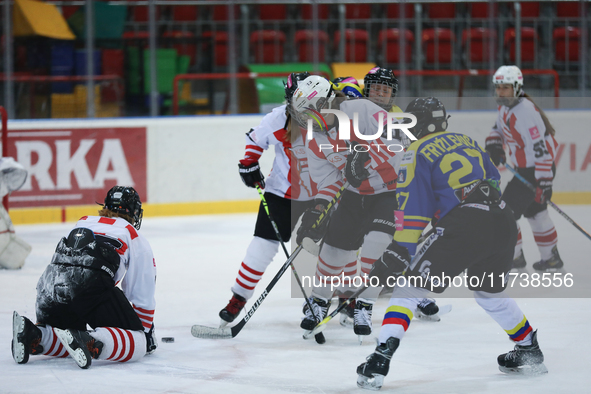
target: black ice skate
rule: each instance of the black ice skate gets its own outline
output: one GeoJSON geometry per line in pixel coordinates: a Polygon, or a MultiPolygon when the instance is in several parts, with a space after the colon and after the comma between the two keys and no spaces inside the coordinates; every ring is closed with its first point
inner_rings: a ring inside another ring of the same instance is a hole
{"type": "Polygon", "coordinates": [[[35,355],[43,353],[43,348],[40,344],[42,337],[42,333],[40,329],[27,318],[19,315],[15,310],[13,313],[13,337],[11,347],[13,357],[15,361],[20,364],[27,363],[30,354],[35,355]]]}
{"type": "Polygon", "coordinates": [[[222,320],[219,327],[224,327],[229,323],[233,322],[240,313],[244,307],[246,303],[246,299],[239,295],[233,293],[233,295],[228,304],[228,305],[219,312],[219,315],[222,320]]]}
{"type": "Polygon", "coordinates": [[[527,346],[515,345],[514,350],[498,356],[499,370],[504,373],[512,374],[533,375],[537,375],[549,372],[543,363],[544,357],[539,347],[537,339],[537,331],[534,331],[532,335],[532,344],[527,346]]]}
{"type": "Polygon", "coordinates": [[[355,306],[354,315],[354,332],[359,336],[359,341],[362,342],[362,336],[367,336],[371,334],[372,330],[372,324],[371,320],[372,316],[373,305],[365,300],[361,299],[358,299],[355,306]]]}
{"type": "MultiPolygon", "coordinates": [[[[353,323],[356,301],[354,298],[340,313],[340,324],[345,327],[353,327],[354,321],[353,323]]],[[[348,298],[343,297],[339,297],[339,306],[348,300],[348,298]]]]}
{"type": "Polygon", "coordinates": [[[375,352],[368,356],[366,362],[358,366],[357,371],[358,376],[357,381],[358,387],[365,389],[377,391],[382,388],[384,377],[388,374],[390,361],[393,354],[399,346],[399,339],[391,336],[386,343],[381,344],[376,347],[375,352]]]}
{"type": "Polygon", "coordinates": [[[305,330],[313,330],[315,326],[320,322],[316,320],[317,317],[320,321],[326,317],[331,303],[330,300],[318,297],[313,296],[308,299],[313,309],[313,313],[311,312],[307,302],[304,302],[303,309],[304,317],[301,322],[300,327],[305,330]]]}
{"type": "Polygon", "coordinates": [[[556,271],[561,269],[565,265],[561,259],[556,246],[554,246],[552,250],[552,256],[547,260],[541,260],[533,264],[533,269],[540,271],[556,271]]]}
{"type": "Polygon", "coordinates": [[[522,249],[520,252],[520,254],[518,257],[514,258],[513,262],[512,269],[521,269],[526,267],[526,262],[523,251],[522,249]]]}
{"type": "Polygon", "coordinates": [[[54,328],[56,334],[70,355],[79,367],[85,369],[89,368],[92,362],[92,358],[97,359],[101,353],[103,348],[103,343],[97,340],[85,331],[70,329],[65,330],[54,328]]]}

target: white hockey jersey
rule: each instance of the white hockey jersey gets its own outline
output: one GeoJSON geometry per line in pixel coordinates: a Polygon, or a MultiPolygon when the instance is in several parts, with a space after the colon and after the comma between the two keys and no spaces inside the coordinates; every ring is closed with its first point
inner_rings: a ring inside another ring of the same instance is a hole
{"type": "Polygon", "coordinates": [[[535,179],[548,178],[553,178],[552,167],[558,145],[551,133],[546,133],[546,128],[540,113],[528,98],[519,98],[520,102],[513,107],[499,106],[497,121],[491,132],[490,136],[499,136],[509,148],[511,160],[515,166],[522,168],[535,167],[535,179]]]}
{"type": "MultiPolygon", "coordinates": [[[[396,139],[388,140],[384,137],[379,137],[369,141],[362,140],[356,136],[353,130],[354,114],[357,113],[358,119],[359,132],[364,135],[375,135],[378,130],[378,122],[381,112],[383,121],[383,131],[386,132],[387,113],[380,107],[368,100],[359,99],[345,101],[340,106],[340,110],[349,117],[351,125],[351,139],[363,145],[363,150],[369,150],[371,162],[368,168],[370,175],[361,185],[358,189],[349,185],[348,190],[362,195],[376,194],[395,190],[397,175],[404,151],[400,140],[396,139]]],[[[344,184],[344,169],[349,152],[348,141],[340,139],[336,125],[327,132],[314,132],[311,140],[306,139],[306,144],[312,181],[318,184],[318,193],[317,197],[330,201],[344,184]]]]}
{"type": "Polygon", "coordinates": [[[155,303],[156,264],[149,242],[129,222],[121,218],[110,218],[98,216],[84,216],[77,222],[76,227],[88,228],[98,235],[102,235],[117,241],[122,246],[116,249],[122,259],[114,278],[115,283],[121,283],[122,290],[138,315],[146,332],[150,330],[154,319],[155,303]]]}
{"type": "Polygon", "coordinates": [[[259,125],[253,128],[246,136],[246,145],[245,160],[258,161],[264,150],[274,145],[275,157],[271,171],[266,180],[265,191],[289,199],[301,201],[307,201],[312,199],[316,193],[316,186],[310,179],[304,142],[300,134],[294,142],[285,141],[286,132],[285,127],[287,119],[286,110],[286,104],[273,109],[273,111],[264,117],[259,125]]]}

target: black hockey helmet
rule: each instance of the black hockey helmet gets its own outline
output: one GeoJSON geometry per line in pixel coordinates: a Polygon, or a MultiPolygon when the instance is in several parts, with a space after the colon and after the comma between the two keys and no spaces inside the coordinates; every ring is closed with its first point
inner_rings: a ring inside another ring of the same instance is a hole
{"type": "Polygon", "coordinates": [[[298,86],[298,82],[304,80],[311,75],[307,72],[302,72],[300,73],[292,73],[288,76],[287,83],[284,83],[285,95],[285,99],[289,105],[291,103],[292,97],[298,86]]]}
{"type": "Polygon", "coordinates": [[[137,229],[140,229],[143,216],[142,204],[139,195],[133,187],[119,186],[113,186],[108,192],[106,198],[105,196],[104,208],[117,213],[129,216],[133,221],[132,225],[137,229]]]}
{"type": "Polygon", "coordinates": [[[417,125],[409,130],[419,139],[431,133],[445,131],[448,125],[447,120],[449,117],[443,104],[440,100],[434,97],[429,97],[427,98],[418,98],[412,101],[407,107],[405,111],[406,113],[410,113],[416,116],[417,120],[417,125]]]}
{"type": "Polygon", "coordinates": [[[395,99],[398,89],[398,81],[394,74],[393,70],[379,67],[375,67],[368,72],[364,78],[364,96],[369,98],[372,87],[378,84],[386,85],[392,88],[392,91],[390,99],[387,103],[376,103],[388,111],[389,111],[394,104],[395,99]]]}

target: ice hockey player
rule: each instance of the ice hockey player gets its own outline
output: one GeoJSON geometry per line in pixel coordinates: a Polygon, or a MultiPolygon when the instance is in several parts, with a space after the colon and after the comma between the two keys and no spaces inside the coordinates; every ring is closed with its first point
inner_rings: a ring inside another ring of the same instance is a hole
{"type": "MultiPolygon", "coordinates": [[[[515,219],[519,220],[522,216],[526,217],[530,225],[542,259],[533,264],[534,269],[541,271],[553,271],[563,267],[563,263],[557,249],[557,233],[547,208],[548,201],[552,195],[552,188],[556,167],[554,162],[558,145],[554,137],[555,131],[543,110],[537,106],[523,90],[523,76],[520,69],[513,65],[499,67],[493,77],[496,101],[499,105],[497,120],[484,146],[497,167],[506,162],[504,145],[508,146],[511,159],[516,169],[528,182],[537,187],[536,194],[516,177],[509,182],[502,197],[513,211],[515,219]]],[[[526,267],[526,261],[523,253],[521,231],[518,223],[519,234],[514,256],[513,267],[518,269],[526,267]]]]}
{"type": "MultiPolygon", "coordinates": [[[[263,118],[260,124],[249,131],[246,135],[246,150],[244,158],[238,164],[240,176],[246,186],[254,188],[257,184],[265,190],[265,198],[272,216],[278,227],[282,240],[288,241],[299,217],[311,205],[316,189],[315,185],[310,183],[306,154],[300,128],[292,126],[291,117],[286,109],[299,82],[311,74],[306,72],[290,74],[285,87],[285,97],[288,104],[277,107],[263,118]],[[275,158],[272,170],[266,182],[260,168],[259,159],[264,151],[272,147],[274,148],[275,158]]],[[[254,292],[255,287],[278,251],[279,242],[262,203],[260,205],[253,238],[246,252],[231,290],[233,294],[228,304],[219,313],[222,327],[234,321],[254,292]]]]}
{"type": "MultiPolygon", "coordinates": [[[[304,317],[300,326],[305,330],[312,330],[316,324],[314,316],[326,316],[334,291],[328,283],[335,276],[349,277],[357,272],[357,252],[360,248],[361,273],[368,274],[374,261],[380,257],[394,235],[394,211],[396,207],[395,194],[397,171],[403,149],[398,139],[380,141],[384,147],[380,150],[370,150],[371,161],[368,178],[358,182],[349,174],[344,175],[345,164],[355,145],[369,142],[360,139],[352,133],[351,141],[339,139],[337,117],[331,114],[323,114],[324,122],[313,122],[313,139],[306,139],[310,175],[318,186],[314,207],[305,211],[297,236],[297,244],[308,238],[316,242],[322,240],[310,302],[314,313],[304,304],[304,317]],[[350,185],[345,191],[330,221],[317,228],[313,226],[330,202],[345,183],[349,181],[350,185]]],[[[369,100],[346,100],[343,94],[335,93],[330,82],[320,76],[311,76],[301,82],[294,94],[291,110],[301,127],[306,128],[310,119],[319,116],[321,109],[338,109],[353,119],[355,113],[358,117],[359,132],[366,135],[375,135],[378,128],[379,114],[385,115],[384,111],[369,100]]],[[[361,298],[356,300],[354,314],[354,332],[361,337],[371,335],[372,327],[371,321],[373,305],[382,288],[376,287],[367,289],[361,298]]]]}
{"type": "Polygon", "coordinates": [[[33,324],[28,318],[20,315],[15,311],[13,315],[13,336],[11,348],[14,360],[20,364],[27,363],[30,355],[45,355],[59,357],[70,355],[81,368],[89,368],[93,359],[123,362],[137,361],[147,354],[154,352],[157,346],[154,325],[156,266],[151,248],[145,237],[139,232],[143,215],[142,205],[139,195],[132,187],[114,186],[107,194],[98,216],[83,216],[68,236],[61,239],[50,263],[39,280],[37,286],[36,314],[37,324],[33,324]],[[86,331],[87,325],[91,326],[93,331],[86,331]],[[122,290],[116,286],[120,282],[122,290]]]}
{"type": "Polygon", "coordinates": [[[398,80],[394,74],[393,70],[380,67],[375,67],[368,72],[364,78],[364,95],[366,97],[385,110],[389,112],[403,112],[395,103],[396,96],[398,91],[398,80]]]}
{"type": "Polygon", "coordinates": [[[535,374],[547,372],[537,340],[537,334],[514,300],[504,296],[505,281],[501,277],[511,269],[513,252],[517,237],[517,230],[511,210],[501,198],[498,186],[500,175],[485,151],[474,141],[465,135],[446,131],[448,118],[444,105],[436,97],[414,99],[404,112],[415,114],[419,122],[411,130],[418,139],[411,144],[403,158],[399,172],[397,194],[399,205],[405,209],[396,216],[397,228],[394,239],[370,273],[384,281],[394,278],[398,280],[385,314],[376,349],[357,369],[359,387],[374,390],[380,389],[384,378],[388,373],[391,359],[410,324],[417,304],[431,290],[441,294],[450,284],[450,279],[467,269],[468,278],[481,278],[489,274],[498,280],[477,283],[471,279],[466,284],[473,292],[477,303],[504,329],[515,344],[515,349],[497,357],[500,370],[506,373],[530,373],[535,374]],[[422,230],[432,219],[435,231],[417,251],[417,242],[422,230]]]}
{"type": "MultiPolygon", "coordinates": [[[[15,229],[8,213],[2,204],[0,204],[0,268],[15,269],[19,269],[24,265],[25,261],[31,250],[31,246],[15,234],[15,229]]],[[[27,178],[27,171],[21,164],[17,162],[11,157],[0,158],[0,199],[12,192],[20,189],[24,184],[27,178]]]]}

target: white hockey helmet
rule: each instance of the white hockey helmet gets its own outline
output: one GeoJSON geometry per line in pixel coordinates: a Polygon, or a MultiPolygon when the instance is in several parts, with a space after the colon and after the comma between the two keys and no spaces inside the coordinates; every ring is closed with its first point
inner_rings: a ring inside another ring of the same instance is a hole
{"type": "Polygon", "coordinates": [[[509,84],[513,86],[514,97],[520,97],[522,93],[523,81],[523,75],[521,71],[517,66],[513,65],[504,65],[499,67],[493,76],[492,81],[494,85],[505,84],[509,84]]]}
{"type": "Polygon", "coordinates": [[[313,119],[313,127],[315,131],[323,131],[322,122],[317,121],[319,116],[321,119],[320,110],[324,108],[329,108],[336,96],[332,84],[326,79],[320,76],[312,75],[299,82],[297,88],[293,94],[292,101],[290,107],[291,115],[297,120],[301,127],[307,127],[308,119],[313,119]]]}

